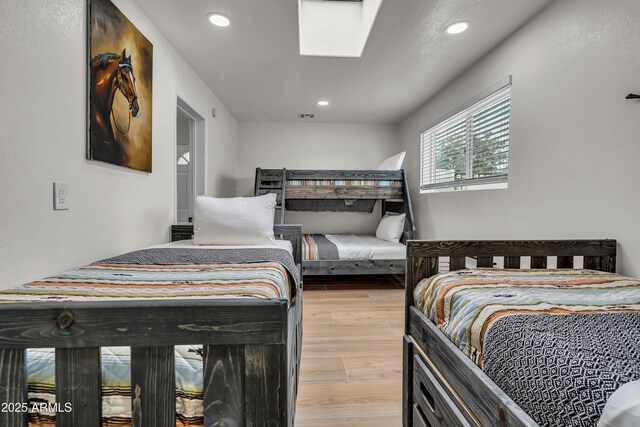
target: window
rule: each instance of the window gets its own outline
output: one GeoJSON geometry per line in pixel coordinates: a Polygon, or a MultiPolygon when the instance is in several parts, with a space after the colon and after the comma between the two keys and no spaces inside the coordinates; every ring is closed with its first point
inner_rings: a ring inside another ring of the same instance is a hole
{"type": "Polygon", "coordinates": [[[507,184],[509,156],[510,110],[510,97],[511,79],[510,77],[467,103],[423,131],[420,135],[421,165],[420,191],[427,192],[490,188],[505,188],[507,184]]]}
{"type": "Polygon", "coordinates": [[[178,165],[189,165],[190,161],[190,155],[189,151],[187,151],[178,158],[178,165]]]}

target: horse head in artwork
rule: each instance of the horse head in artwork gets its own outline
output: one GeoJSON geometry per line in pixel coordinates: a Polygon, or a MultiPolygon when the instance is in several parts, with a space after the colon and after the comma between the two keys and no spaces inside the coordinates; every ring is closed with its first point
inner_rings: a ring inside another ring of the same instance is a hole
{"type": "Polygon", "coordinates": [[[135,77],[131,61],[131,55],[126,56],[126,49],[124,49],[120,58],[118,65],[118,71],[117,76],[118,88],[128,101],[130,111],[132,116],[138,118],[141,113],[140,104],[139,106],[135,77]]]}
{"type": "Polygon", "coordinates": [[[141,107],[139,102],[134,71],[132,64],[131,55],[127,56],[126,47],[120,55],[113,53],[104,53],[91,58],[90,66],[90,157],[99,160],[115,164],[122,164],[126,159],[125,151],[122,145],[126,143],[125,137],[129,130],[131,117],[138,118],[141,114],[141,107]],[[113,104],[115,96],[118,91],[127,99],[129,112],[129,121],[125,131],[119,126],[113,113],[113,104]],[[117,137],[113,124],[119,133],[117,137]]]}

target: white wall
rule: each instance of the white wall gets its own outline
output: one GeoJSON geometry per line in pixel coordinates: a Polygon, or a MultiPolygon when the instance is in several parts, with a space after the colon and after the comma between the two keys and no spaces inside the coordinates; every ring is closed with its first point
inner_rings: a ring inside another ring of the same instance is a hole
{"type": "Polygon", "coordinates": [[[86,128],[86,19],[85,0],[3,0],[0,4],[0,51],[3,56],[0,66],[0,150],[3,154],[0,178],[0,287],[4,288],[148,245],[167,241],[169,227],[175,215],[176,96],[180,97],[207,119],[206,131],[208,167],[207,193],[235,194],[235,170],[237,123],[215,96],[131,0],[115,0],[117,5],[154,45],[153,174],[148,174],[85,160],[86,128]],[[52,207],[52,185],[54,181],[69,182],[71,210],[53,212],[52,207]],[[219,113],[216,119],[211,118],[210,111],[214,106],[219,113]]]}
{"type": "Polygon", "coordinates": [[[417,190],[419,175],[417,154],[405,164],[414,188],[413,200],[421,239],[614,238],[619,240],[619,272],[640,277],[640,166],[640,102],[624,100],[626,93],[640,90],[640,33],[636,22],[640,12],[640,3],[636,0],[557,0],[538,16],[407,119],[400,127],[401,145],[410,153],[418,153],[418,133],[421,128],[508,75],[513,75],[509,188],[505,190],[460,192],[420,195],[417,190]]]}
{"type": "MultiPolygon", "coordinates": [[[[397,125],[324,123],[275,123],[239,122],[238,189],[240,195],[253,195],[255,174],[255,167],[270,168],[307,169],[376,169],[385,158],[397,153],[397,125]]],[[[305,232],[323,232],[330,233],[347,232],[370,233],[374,231],[380,218],[378,209],[374,214],[342,213],[287,212],[286,223],[302,223],[305,232]]]]}

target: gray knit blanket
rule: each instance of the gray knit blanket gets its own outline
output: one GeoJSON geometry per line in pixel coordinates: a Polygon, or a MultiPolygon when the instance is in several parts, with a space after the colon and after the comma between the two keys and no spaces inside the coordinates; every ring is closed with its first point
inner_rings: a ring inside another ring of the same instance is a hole
{"type": "Polygon", "coordinates": [[[539,424],[543,426],[596,426],[606,402],[613,392],[626,383],[640,379],[640,313],[628,313],[620,312],[601,314],[510,315],[495,321],[488,331],[484,351],[484,372],[539,424]]]}

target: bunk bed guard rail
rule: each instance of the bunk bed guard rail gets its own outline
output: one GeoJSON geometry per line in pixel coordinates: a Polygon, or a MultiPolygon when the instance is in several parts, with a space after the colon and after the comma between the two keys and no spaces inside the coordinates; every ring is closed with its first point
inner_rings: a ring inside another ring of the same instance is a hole
{"type": "Polygon", "coordinates": [[[403,170],[388,171],[382,170],[314,170],[268,169],[256,168],[254,195],[256,196],[274,192],[277,196],[278,208],[281,212],[280,219],[284,224],[286,211],[372,212],[376,202],[381,200],[383,216],[387,211],[407,214],[407,224],[403,241],[412,238],[415,227],[406,177],[403,170]]]}

